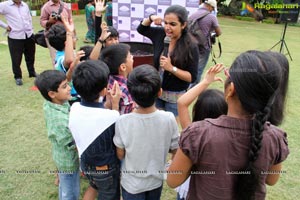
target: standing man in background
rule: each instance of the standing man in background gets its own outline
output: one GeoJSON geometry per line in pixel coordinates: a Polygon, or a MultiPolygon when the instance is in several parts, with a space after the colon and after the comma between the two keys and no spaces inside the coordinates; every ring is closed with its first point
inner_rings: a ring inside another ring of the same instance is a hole
{"type": "Polygon", "coordinates": [[[95,4],[94,0],[87,0],[88,3],[86,4],[85,9],[86,21],[88,29],[88,32],[86,33],[85,40],[82,42],[87,43],[94,43],[95,41],[95,4]]]}
{"type": "Polygon", "coordinates": [[[21,68],[22,54],[24,53],[27,69],[30,77],[36,77],[36,74],[34,66],[35,56],[35,44],[33,30],[32,19],[30,11],[28,5],[20,0],[8,0],[0,3],[0,14],[5,16],[7,24],[0,20],[0,26],[6,30],[8,34],[8,46],[9,48],[14,76],[16,83],[19,86],[23,85],[21,68]]]}
{"type": "MultiPolygon", "coordinates": [[[[60,17],[61,15],[68,16],[69,23],[72,17],[72,12],[70,8],[68,8],[68,5],[60,0],[50,0],[44,4],[41,10],[40,23],[40,24],[44,29],[45,27],[45,36],[47,45],[50,52],[50,56],[52,61],[53,68],[55,68],[55,63],[56,51],[49,43],[47,36],[48,31],[53,24],[57,24],[58,23],[63,24],[60,17]]],[[[74,36],[76,36],[75,33],[74,36]]]]}
{"type": "Polygon", "coordinates": [[[207,41],[202,49],[199,49],[200,54],[199,58],[198,67],[198,73],[196,81],[191,85],[193,86],[195,85],[200,81],[202,73],[208,61],[211,50],[211,43],[210,38],[211,32],[215,32],[217,36],[221,35],[221,30],[216,16],[212,13],[215,9],[217,7],[217,3],[216,0],[207,0],[202,3],[197,11],[190,16],[189,20],[194,19],[198,16],[203,16],[206,12],[207,14],[202,19],[198,20],[199,26],[200,28],[201,26],[201,30],[205,36],[206,40],[207,41]]]}
{"type": "Polygon", "coordinates": [[[110,0],[106,0],[106,6],[107,6],[105,14],[105,19],[108,26],[113,26],[112,17],[113,19],[112,13],[113,15],[112,11],[113,13],[112,9],[113,9],[112,5],[112,1],[110,0]]]}

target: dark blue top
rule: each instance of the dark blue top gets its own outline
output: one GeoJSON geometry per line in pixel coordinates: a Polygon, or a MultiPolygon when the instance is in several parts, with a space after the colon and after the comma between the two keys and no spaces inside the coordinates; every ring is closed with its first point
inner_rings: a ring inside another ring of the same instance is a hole
{"type": "Polygon", "coordinates": [[[144,36],[149,38],[152,42],[153,46],[153,59],[154,67],[158,70],[160,66],[159,62],[161,54],[164,48],[164,39],[166,35],[163,27],[157,27],[145,26],[140,23],[138,27],[137,28],[138,33],[139,33],[144,36]]]}
{"type": "MultiPolygon", "coordinates": [[[[81,157],[81,162],[84,164],[91,166],[99,166],[108,165],[116,163],[118,159],[116,155],[116,147],[113,142],[113,138],[115,134],[115,124],[112,124],[112,125],[103,131],[89,146],[82,154],[81,157]]],[[[104,108],[103,104],[102,103],[81,101],[81,105],[84,106],[98,108],[104,108]]]]}

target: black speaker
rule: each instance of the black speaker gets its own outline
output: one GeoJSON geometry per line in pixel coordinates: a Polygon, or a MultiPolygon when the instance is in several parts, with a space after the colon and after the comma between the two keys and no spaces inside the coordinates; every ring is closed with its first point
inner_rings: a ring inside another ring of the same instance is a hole
{"type": "Polygon", "coordinates": [[[297,23],[299,14],[300,6],[300,0],[283,0],[283,2],[284,8],[280,10],[281,12],[280,17],[280,21],[283,22],[293,23],[297,23]]]}

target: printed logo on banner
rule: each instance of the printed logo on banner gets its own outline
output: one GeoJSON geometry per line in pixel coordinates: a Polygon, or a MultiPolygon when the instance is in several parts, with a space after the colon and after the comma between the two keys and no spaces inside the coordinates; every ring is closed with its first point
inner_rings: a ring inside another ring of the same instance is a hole
{"type": "Polygon", "coordinates": [[[143,19],[144,18],[131,18],[131,30],[136,30],[139,24],[140,24],[143,19]]]}
{"type": "Polygon", "coordinates": [[[130,41],[130,31],[128,30],[129,31],[125,30],[119,30],[119,41],[121,42],[125,42],[130,41]]]}
{"type": "Polygon", "coordinates": [[[118,16],[123,16],[130,17],[130,4],[118,4],[118,16]]]}
{"type": "Polygon", "coordinates": [[[199,0],[186,0],[186,7],[198,7],[199,5],[199,0]]]}
{"type": "Polygon", "coordinates": [[[170,7],[171,3],[171,0],[158,0],[158,4],[161,5],[169,5],[170,7]]]}
{"type": "Polygon", "coordinates": [[[158,8],[157,13],[161,14],[162,12],[162,8],[158,8]]]}
{"type": "Polygon", "coordinates": [[[140,34],[135,30],[136,31],[131,31],[130,34],[130,41],[141,42],[143,42],[143,36],[140,34]]]}
{"type": "Polygon", "coordinates": [[[142,12],[144,9],[144,4],[131,4],[131,17],[136,18],[143,18],[142,12]]]}
{"type": "Polygon", "coordinates": [[[159,5],[157,9],[157,15],[163,18],[164,18],[164,14],[166,10],[169,6],[163,5],[159,5]]]}
{"type": "Polygon", "coordinates": [[[151,14],[155,14],[157,9],[157,6],[153,5],[145,5],[144,14],[145,17],[147,17],[151,14]]]}
{"type": "Polygon", "coordinates": [[[131,26],[131,17],[118,17],[118,30],[130,30],[131,26]]]}

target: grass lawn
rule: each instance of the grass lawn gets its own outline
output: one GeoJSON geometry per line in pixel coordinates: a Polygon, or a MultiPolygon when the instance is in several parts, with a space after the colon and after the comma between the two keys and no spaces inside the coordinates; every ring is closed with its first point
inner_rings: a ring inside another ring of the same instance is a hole
{"type": "MultiPolygon", "coordinates": [[[[0,111],[1,115],[0,120],[0,146],[1,150],[0,159],[0,199],[7,200],[17,199],[30,200],[58,199],[57,194],[57,187],[53,184],[54,180],[54,175],[49,172],[55,168],[51,155],[51,146],[48,140],[43,116],[42,107],[43,100],[39,92],[29,90],[33,84],[34,79],[29,79],[24,60],[22,64],[23,76],[24,85],[20,87],[16,86],[12,74],[10,57],[7,45],[1,43],[7,39],[1,34],[0,38],[0,111]]],[[[300,40],[300,27],[288,27],[285,39],[294,61],[290,62],[290,71],[288,101],[286,107],[286,116],[282,127],[288,134],[290,153],[288,159],[284,162],[283,167],[284,173],[278,183],[272,187],[268,187],[267,199],[273,200],[298,199],[298,195],[300,190],[300,177],[299,173],[300,169],[300,131],[299,127],[300,111],[300,94],[298,89],[300,80],[300,40]]],[[[279,23],[279,25],[240,21],[227,18],[220,18],[219,20],[223,34],[220,39],[222,44],[222,57],[216,60],[229,66],[234,58],[242,52],[252,49],[261,50],[268,50],[279,41],[284,25],[279,23]]],[[[38,73],[44,70],[52,68],[48,49],[37,46],[36,59],[35,67],[38,73]]],[[[77,45],[77,49],[83,45],[83,41],[87,28],[84,15],[76,15],[74,20],[79,40],[77,45]]],[[[175,199],[176,192],[164,185],[162,200],[175,199]]],[[[33,17],[35,32],[41,29],[38,17],[33,17]]],[[[87,185],[87,181],[82,179],[82,195],[87,185]]],[[[222,84],[216,83],[212,86],[223,90],[222,84]]],[[[274,50],[278,51],[280,46],[279,44],[274,50]]],[[[215,51],[217,55],[217,47],[215,46],[215,51]]],[[[0,33],[4,32],[2,28],[0,33]]]]}

